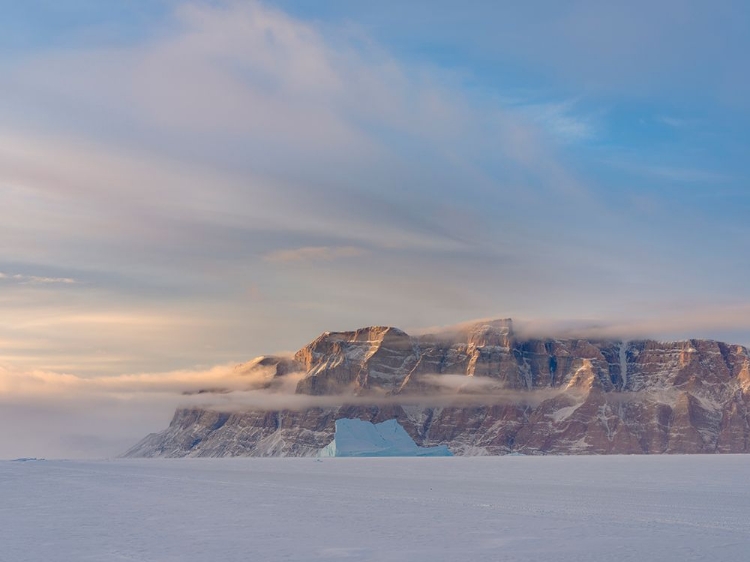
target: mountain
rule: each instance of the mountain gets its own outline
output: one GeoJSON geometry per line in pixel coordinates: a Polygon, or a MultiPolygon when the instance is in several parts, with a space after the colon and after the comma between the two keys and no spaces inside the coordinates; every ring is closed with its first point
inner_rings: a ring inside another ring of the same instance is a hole
{"type": "Polygon", "coordinates": [[[750,355],[745,347],[706,340],[672,342],[582,339],[528,338],[515,334],[510,319],[475,324],[449,333],[413,336],[393,327],[371,327],[349,332],[326,332],[296,353],[293,360],[267,357],[261,363],[277,366],[268,387],[296,385],[292,398],[304,398],[305,408],[254,409],[228,412],[194,407],[178,409],[166,431],[148,436],[124,455],[134,457],[231,456],[312,456],[332,440],[337,419],[353,418],[375,423],[396,419],[419,446],[447,445],[455,455],[541,454],[750,453],[750,355]]]}

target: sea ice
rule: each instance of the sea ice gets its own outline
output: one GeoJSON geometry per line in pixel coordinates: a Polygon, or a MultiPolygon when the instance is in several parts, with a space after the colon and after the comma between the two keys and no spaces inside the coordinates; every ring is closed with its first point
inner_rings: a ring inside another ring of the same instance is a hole
{"type": "Polygon", "coordinates": [[[750,455],[640,455],[632,456],[532,456],[412,458],[330,458],[126,459],[103,461],[0,462],[0,562],[80,561],[101,562],[201,562],[205,561],[244,562],[249,560],[430,562],[468,560],[475,562],[651,562],[735,562],[748,560],[750,540],[750,488],[747,484],[750,455]]]}

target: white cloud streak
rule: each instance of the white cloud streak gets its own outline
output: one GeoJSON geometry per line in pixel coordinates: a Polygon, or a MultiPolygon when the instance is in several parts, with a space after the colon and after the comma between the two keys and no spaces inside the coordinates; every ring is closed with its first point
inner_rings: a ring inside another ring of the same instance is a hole
{"type": "Polygon", "coordinates": [[[0,281],[6,281],[27,284],[62,284],[66,285],[73,284],[77,282],[75,279],[66,277],[49,277],[32,275],[16,274],[7,274],[0,271],[0,281]]]}
{"type": "Polygon", "coordinates": [[[367,253],[364,249],[351,246],[336,247],[318,246],[316,247],[305,247],[273,251],[266,254],[265,259],[272,262],[312,262],[321,261],[326,262],[341,259],[360,257],[367,253]]]}

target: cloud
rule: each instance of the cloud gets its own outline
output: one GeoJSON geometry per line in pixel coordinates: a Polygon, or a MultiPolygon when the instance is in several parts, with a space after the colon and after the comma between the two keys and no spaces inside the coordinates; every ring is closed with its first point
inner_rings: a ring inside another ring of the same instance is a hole
{"type": "Polygon", "coordinates": [[[250,409],[273,410],[282,409],[335,408],[343,405],[408,404],[441,406],[478,404],[537,403],[555,394],[507,391],[489,383],[464,377],[464,384],[458,384],[459,376],[434,377],[437,390],[429,395],[391,396],[312,396],[295,394],[296,386],[303,373],[289,373],[275,378],[275,369],[259,359],[240,365],[225,365],[204,369],[115,376],[88,377],[40,370],[24,370],[0,366],[0,424],[14,430],[0,432],[0,458],[27,457],[104,457],[120,454],[148,433],[163,430],[177,407],[195,407],[219,411],[238,412],[250,409]]]}
{"type": "Polygon", "coordinates": [[[110,394],[123,396],[144,393],[160,393],[178,395],[194,394],[209,389],[222,389],[227,391],[246,390],[266,387],[274,379],[275,367],[263,365],[260,358],[250,362],[237,365],[223,365],[204,370],[182,370],[163,373],[149,373],[108,376],[83,377],[75,375],[39,370],[17,370],[6,367],[0,367],[0,396],[33,396],[53,398],[68,394],[85,395],[110,394]]]}
{"type": "MultiPolygon", "coordinates": [[[[698,168],[687,163],[674,165],[663,163],[649,163],[654,161],[653,157],[645,158],[641,156],[632,155],[628,159],[621,156],[602,159],[603,162],[618,169],[618,173],[622,171],[636,175],[642,178],[661,180],[668,185],[672,183],[693,184],[721,184],[728,185],[737,179],[730,173],[708,169],[698,168]]],[[[648,194],[655,197],[665,192],[661,190],[653,190],[648,194]]],[[[669,159],[674,161],[674,156],[669,159]]]]}
{"type": "Polygon", "coordinates": [[[444,374],[437,375],[421,374],[419,379],[433,387],[428,394],[408,394],[393,396],[387,394],[318,396],[296,394],[296,385],[305,373],[300,371],[277,376],[275,366],[265,365],[261,358],[239,365],[222,365],[205,369],[112,376],[84,377],[76,375],[39,370],[21,370],[0,366],[0,402],[9,403],[33,399],[40,405],[70,401],[97,401],[103,399],[133,401],[158,399],[173,406],[199,406],[211,409],[298,409],[335,406],[343,404],[436,404],[517,400],[529,395],[527,391],[514,393],[491,378],[444,374]]]}
{"type": "MultiPolygon", "coordinates": [[[[657,312],[644,313],[637,316],[605,317],[594,319],[527,319],[514,322],[514,331],[521,337],[554,337],[561,338],[570,337],[602,339],[646,339],[669,340],[702,338],[723,339],[728,335],[744,333],[750,331],[750,305],[742,303],[712,305],[698,304],[686,308],[681,306],[669,310],[665,307],[657,312]]],[[[726,343],[749,343],[730,341],[726,343]]]]}
{"type": "Polygon", "coordinates": [[[0,366],[0,423],[13,431],[0,432],[0,458],[29,457],[55,457],[100,458],[120,454],[149,433],[164,430],[175,408],[198,408],[224,412],[241,412],[251,410],[303,410],[313,408],[336,408],[349,405],[411,405],[434,407],[522,404],[535,405],[561,394],[561,390],[520,391],[504,389],[491,379],[458,375],[422,375],[424,381],[434,385],[428,394],[315,396],[295,394],[296,384],[305,373],[291,373],[275,378],[273,369],[265,367],[257,360],[246,364],[217,366],[207,369],[106,377],[88,377],[37,370],[25,371],[0,366]]]}
{"type": "Polygon", "coordinates": [[[7,274],[0,271],[0,281],[3,280],[26,284],[74,284],[78,282],[75,279],[66,277],[48,277],[31,275],[15,274],[7,274]]]}
{"type": "MultiPolygon", "coordinates": [[[[14,299],[0,303],[0,337],[18,336],[11,323],[29,327],[47,312],[86,324],[87,345],[69,340],[84,330],[44,333],[50,346],[56,341],[63,363],[40,357],[40,363],[77,372],[92,368],[92,358],[102,358],[99,371],[146,369],[153,357],[207,364],[294,345],[297,338],[342,322],[406,322],[418,307],[438,311],[448,294],[453,306],[495,285],[501,266],[527,253],[543,229],[519,219],[530,205],[539,221],[546,222],[540,201],[584,209],[580,195],[586,189],[555,157],[550,135],[530,117],[512,113],[498,103],[475,104],[448,72],[398,59],[361,33],[348,27],[325,27],[295,18],[258,2],[175,3],[173,13],[153,28],[148,37],[113,45],[87,43],[88,46],[45,51],[0,63],[0,269],[61,272],[47,280],[27,278],[24,282],[47,289],[44,300],[14,292],[14,299]],[[134,323],[107,320],[119,317],[124,308],[144,314],[144,321],[157,310],[175,329],[147,329],[151,338],[133,337],[134,323]],[[327,263],[302,279],[280,263],[327,263]],[[488,279],[438,275],[446,266],[466,272],[481,265],[488,279]],[[181,321],[206,328],[202,337],[187,338],[181,321]],[[370,286],[374,307],[346,287],[370,286]],[[276,318],[274,326],[260,325],[251,318],[276,318]],[[387,283],[398,270],[404,279],[397,284],[387,283]],[[103,358],[122,356],[122,363],[108,364],[103,358]],[[101,330],[83,319],[102,319],[101,330]],[[87,279],[68,288],[64,279],[87,279]],[[201,341],[180,354],[178,346],[201,341]]],[[[530,273],[501,268],[505,284],[530,273]]],[[[168,369],[166,359],[151,369],[168,369]]]]}
{"type": "Polygon", "coordinates": [[[318,246],[316,247],[303,247],[294,249],[280,250],[269,252],[265,257],[266,261],[277,262],[295,262],[302,261],[306,262],[325,261],[331,261],[339,259],[359,257],[366,253],[365,249],[351,246],[336,247],[318,246]]]}
{"type": "MultiPolygon", "coordinates": [[[[444,86],[425,72],[408,68],[382,51],[359,43],[326,38],[316,27],[254,2],[178,4],[169,27],[150,41],[124,47],[40,54],[9,70],[7,79],[20,97],[4,104],[12,117],[0,140],[0,180],[14,187],[5,208],[15,208],[24,220],[14,228],[23,232],[13,254],[39,250],[31,232],[50,233],[43,241],[61,250],[60,259],[71,252],[71,245],[100,254],[127,236],[143,242],[162,264],[166,234],[179,228],[173,239],[206,244],[189,231],[239,238],[246,230],[339,238],[365,240],[377,246],[438,247],[454,244],[456,236],[449,225],[440,225],[419,213],[378,213],[392,193],[372,196],[374,185],[414,183],[414,175],[428,176],[419,164],[404,166],[391,141],[407,136],[438,154],[450,149],[482,119],[467,109],[460,92],[444,86]],[[18,122],[19,106],[45,112],[57,108],[47,119],[53,130],[32,136],[27,123],[18,122]]],[[[225,246],[205,255],[225,255],[233,246],[225,246]]],[[[431,179],[424,176],[420,190],[430,190],[431,179]]]]}
{"type": "Polygon", "coordinates": [[[516,110],[530,117],[534,122],[538,123],[556,137],[567,143],[586,141],[595,138],[597,130],[593,117],[576,114],[574,100],[564,102],[532,103],[523,103],[518,105],[516,110]]]}
{"type": "Polygon", "coordinates": [[[479,392],[484,394],[501,391],[503,390],[503,386],[497,380],[487,377],[468,377],[462,374],[426,374],[419,377],[420,381],[424,381],[425,383],[443,391],[448,390],[464,393],[475,393],[479,392]]]}
{"type": "MultiPolygon", "coordinates": [[[[727,240],[718,229],[704,229],[692,255],[682,255],[695,226],[672,226],[673,206],[644,225],[617,206],[601,203],[625,189],[604,189],[605,197],[595,197],[579,162],[568,161],[569,144],[598,136],[597,120],[569,90],[537,104],[538,94],[512,104],[498,101],[503,85],[479,92],[459,72],[396,56],[355,26],[305,21],[259,2],[171,2],[172,12],[127,42],[88,41],[52,51],[42,48],[0,61],[0,210],[0,271],[34,273],[79,283],[3,280],[0,298],[0,339],[18,344],[4,347],[2,358],[23,367],[91,374],[170,370],[185,365],[222,363],[293,345],[326,329],[372,323],[407,325],[446,323],[495,310],[508,314],[558,316],[620,310],[642,295],[640,310],[661,307],[666,296],[692,303],[697,286],[737,298],[747,289],[726,286],[746,276],[742,260],[724,260],[719,268],[706,267],[710,249],[727,240]]],[[[499,46],[517,43],[523,55],[565,68],[583,62],[587,76],[603,62],[608,73],[621,71],[589,46],[601,40],[618,61],[629,56],[617,50],[623,31],[570,38],[565,9],[545,13],[540,24],[538,11],[520,8],[522,17],[484,18],[499,46]],[[547,44],[526,32],[554,32],[547,44]],[[587,52],[572,62],[569,50],[587,52]]],[[[575,29],[620,25],[610,8],[596,8],[591,18],[572,19],[575,29]]],[[[428,10],[407,7],[421,18],[442,17],[455,8],[428,10]]],[[[660,27],[648,20],[646,32],[651,45],[660,27]]],[[[638,21],[627,8],[624,21],[631,29],[638,21]]],[[[630,39],[619,47],[641,51],[630,39]]]]}
{"type": "Polygon", "coordinates": [[[685,183],[728,183],[732,178],[726,174],[709,170],[705,170],[687,167],[659,166],[651,166],[643,168],[643,172],[647,175],[651,175],[663,178],[671,181],[685,183]]]}
{"type": "MultiPolygon", "coordinates": [[[[569,317],[556,319],[551,317],[524,317],[500,320],[496,317],[484,317],[449,325],[440,325],[409,330],[414,335],[435,335],[447,338],[465,338],[468,332],[478,326],[494,324],[496,328],[501,328],[511,321],[514,336],[519,339],[549,338],[554,339],[579,338],[596,340],[649,339],[660,341],[673,341],[687,339],[718,339],[730,344],[749,345],[747,341],[726,340],[727,336],[733,337],[750,331],[750,305],[743,302],[725,304],[703,304],[695,303],[690,307],[665,304],[660,310],[634,314],[607,315],[600,317],[581,318],[569,317]]],[[[443,386],[469,384],[475,383],[451,376],[433,383],[443,386]]]]}
{"type": "MultiPolygon", "coordinates": [[[[251,410],[303,410],[317,408],[338,408],[344,406],[390,406],[395,405],[429,407],[465,407],[507,405],[511,404],[536,406],[546,400],[565,394],[578,398],[580,390],[549,389],[529,390],[523,391],[499,388],[490,381],[471,381],[472,377],[460,376],[468,380],[459,388],[449,383],[428,394],[411,394],[358,396],[352,395],[322,396],[295,394],[268,393],[261,391],[245,391],[197,397],[192,403],[183,405],[221,412],[241,412],[251,410]],[[467,388],[473,389],[473,392],[466,392],[467,388]]],[[[443,375],[434,375],[437,379],[443,375]]]]}
{"type": "Polygon", "coordinates": [[[485,6],[477,17],[471,19],[470,33],[464,30],[469,26],[454,25],[456,21],[466,21],[467,16],[460,6],[442,2],[440,10],[430,10],[431,2],[412,2],[410,7],[399,11],[399,19],[389,22],[397,29],[387,31],[400,37],[409,33],[413,40],[457,48],[463,56],[490,60],[502,69],[512,53],[511,61],[533,76],[539,74],[568,90],[594,92],[664,100],[673,105],[675,99],[710,96],[747,110],[747,94],[750,83],[746,76],[737,74],[748,41],[742,24],[747,18],[747,5],[735,0],[724,2],[721,10],[704,4],[666,0],[657,4],[640,0],[624,3],[605,3],[588,0],[576,0],[562,4],[551,1],[531,5],[499,3],[485,6]]]}
{"type": "Polygon", "coordinates": [[[264,397],[287,394],[293,391],[298,376],[291,372],[269,387],[274,370],[255,361],[240,365],[223,365],[201,370],[189,370],[116,376],[83,377],[78,375],[39,370],[29,370],[0,365],[0,424],[7,430],[0,432],[0,458],[31,456],[40,457],[105,457],[120,454],[149,432],[163,430],[177,406],[205,405],[217,400],[214,394],[210,400],[198,392],[206,390],[234,391],[243,394],[249,389],[268,388],[254,394],[260,403],[264,397]]]}
{"type": "Polygon", "coordinates": [[[666,115],[661,115],[656,117],[656,121],[666,125],[675,129],[681,129],[692,125],[697,123],[697,121],[674,117],[666,115]]]}

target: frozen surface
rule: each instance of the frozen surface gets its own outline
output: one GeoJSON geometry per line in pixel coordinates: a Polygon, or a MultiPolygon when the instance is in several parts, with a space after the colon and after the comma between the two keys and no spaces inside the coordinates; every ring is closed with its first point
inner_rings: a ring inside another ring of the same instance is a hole
{"type": "Polygon", "coordinates": [[[747,561],[750,551],[750,456],[514,457],[480,458],[184,459],[173,460],[59,461],[0,462],[0,561],[170,561],[323,560],[434,561],[439,560],[546,561],[747,561]]]}
{"type": "Polygon", "coordinates": [[[445,445],[431,447],[419,447],[400,424],[394,419],[375,424],[363,420],[343,418],[336,420],[334,440],[319,452],[321,457],[393,457],[416,456],[453,456],[445,445]]]}

